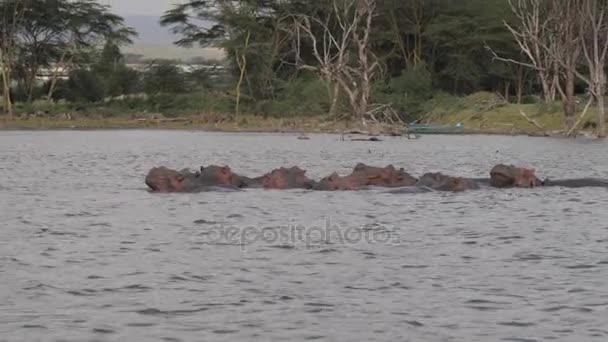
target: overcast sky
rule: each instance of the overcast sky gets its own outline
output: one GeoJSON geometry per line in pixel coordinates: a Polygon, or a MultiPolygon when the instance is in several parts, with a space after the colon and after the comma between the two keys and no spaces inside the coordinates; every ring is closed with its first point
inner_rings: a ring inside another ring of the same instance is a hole
{"type": "MultiPolygon", "coordinates": [[[[112,5],[114,12],[122,16],[129,15],[152,15],[159,16],[163,14],[167,9],[171,8],[174,3],[178,2],[178,0],[109,0],[112,5]]],[[[101,0],[102,2],[106,2],[107,0],[101,0]]]]}

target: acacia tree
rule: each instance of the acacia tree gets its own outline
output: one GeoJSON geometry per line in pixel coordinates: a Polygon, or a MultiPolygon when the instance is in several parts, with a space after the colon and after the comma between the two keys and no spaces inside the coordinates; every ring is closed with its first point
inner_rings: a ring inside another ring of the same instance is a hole
{"type": "Polygon", "coordinates": [[[18,65],[21,78],[28,96],[28,100],[31,101],[36,83],[36,77],[42,68],[47,68],[53,70],[50,87],[47,96],[50,100],[54,92],[60,70],[70,68],[79,62],[78,56],[87,50],[93,49],[105,40],[109,39],[119,43],[130,43],[132,37],[136,34],[134,30],[125,26],[123,18],[109,12],[109,8],[93,0],[80,0],[76,1],[60,0],[54,0],[52,6],[45,0],[27,0],[23,19],[18,31],[17,40],[19,55],[19,61],[18,65]]]}
{"type": "Polygon", "coordinates": [[[281,2],[270,0],[189,0],[168,10],[161,19],[161,25],[171,27],[172,32],[181,36],[174,44],[188,47],[194,45],[205,47],[211,46],[222,48],[226,53],[230,64],[234,69],[236,75],[235,92],[236,97],[235,110],[237,116],[239,112],[243,89],[247,89],[251,96],[258,96],[262,98],[273,95],[273,84],[275,76],[274,64],[277,60],[282,47],[286,42],[277,26],[281,14],[282,8],[290,6],[293,1],[281,2]]]}
{"type": "Polygon", "coordinates": [[[50,101],[53,96],[61,69],[70,69],[81,64],[89,59],[90,51],[95,49],[103,42],[118,49],[121,45],[132,44],[132,38],[138,35],[133,29],[124,25],[124,19],[110,12],[108,8],[91,0],[82,0],[69,3],[65,17],[65,21],[58,47],[64,51],[52,61],[53,71],[47,97],[50,101]]]}
{"type": "Polygon", "coordinates": [[[369,108],[372,81],[377,75],[380,68],[380,61],[373,51],[370,40],[372,29],[372,24],[376,9],[376,0],[333,0],[331,10],[323,17],[319,15],[293,14],[290,28],[295,44],[296,65],[299,69],[316,71],[321,78],[330,83],[339,85],[341,89],[347,96],[355,118],[364,120],[369,108]],[[316,64],[307,64],[302,57],[302,48],[305,40],[310,45],[316,64]]]}

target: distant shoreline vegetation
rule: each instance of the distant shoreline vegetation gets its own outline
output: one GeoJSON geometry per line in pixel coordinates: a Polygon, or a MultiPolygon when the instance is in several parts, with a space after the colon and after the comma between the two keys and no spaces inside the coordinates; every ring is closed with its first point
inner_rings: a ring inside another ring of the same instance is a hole
{"type": "Polygon", "coordinates": [[[138,33],[127,25],[124,19],[92,0],[73,1],[57,0],[57,7],[49,7],[44,0],[8,0],[0,3],[4,23],[1,76],[5,126],[57,125],[61,122],[138,126],[142,115],[161,114],[166,120],[161,126],[197,126],[195,118],[209,117],[225,126],[254,127],[274,124],[275,120],[303,122],[404,127],[408,123],[462,124],[471,131],[524,132],[545,132],[559,130],[568,135],[582,129],[595,129],[600,137],[605,135],[605,72],[606,56],[597,61],[588,59],[594,46],[608,46],[606,38],[593,45],[587,39],[608,37],[608,28],[588,24],[608,19],[608,4],[598,0],[581,0],[567,13],[559,0],[545,1],[546,9],[535,11],[540,2],[529,0],[428,0],[344,0],[260,2],[231,1],[231,6],[221,6],[223,0],[181,2],[165,13],[159,23],[177,38],[174,46],[140,43],[133,45],[138,33]],[[569,24],[553,27],[557,40],[531,31],[530,22],[543,19],[548,25],[569,24]],[[583,40],[569,39],[567,26],[586,33],[583,40]],[[595,8],[599,11],[584,11],[580,8],[595,8]]]}

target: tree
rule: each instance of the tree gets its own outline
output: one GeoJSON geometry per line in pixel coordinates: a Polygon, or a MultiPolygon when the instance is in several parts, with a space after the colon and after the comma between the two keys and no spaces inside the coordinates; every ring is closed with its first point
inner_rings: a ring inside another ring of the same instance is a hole
{"type": "Polygon", "coordinates": [[[185,76],[183,72],[176,64],[171,61],[159,61],[149,65],[143,76],[144,90],[148,95],[156,95],[166,93],[174,94],[177,93],[185,92],[186,88],[185,76]]]}
{"type": "Polygon", "coordinates": [[[5,114],[12,118],[13,113],[11,93],[11,87],[13,79],[13,72],[15,65],[15,59],[17,38],[18,30],[22,23],[25,6],[23,2],[19,0],[13,0],[9,1],[5,1],[0,4],[0,12],[2,15],[2,21],[0,41],[0,71],[2,78],[3,100],[3,105],[5,114]]]}
{"type": "Polygon", "coordinates": [[[18,26],[15,31],[14,42],[16,53],[14,60],[16,64],[17,77],[21,82],[28,95],[28,100],[32,100],[33,93],[39,71],[44,67],[53,71],[48,97],[51,97],[61,70],[72,68],[83,60],[79,60],[88,49],[93,49],[105,40],[110,39],[116,42],[129,43],[135,34],[133,30],[124,26],[124,21],[120,16],[110,13],[108,8],[93,0],[80,0],[76,1],[62,0],[29,0],[25,1],[9,0],[2,3],[5,7],[16,1],[23,5],[23,14],[18,26]]]}
{"type": "Polygon", "coordinates": [[[300,69],[316,71],[327,82],[338,84],[340,88],[347,96],[352,109],[354,118],[363,120],[368,111],[372,82],[377,75],[380,68],[380,63],[372,48],[370,39],[372,31],[372,24],[376,9],[376,0],[333,0],[333,8],[325,17],[299,14],[293,14],[293,25],[291,31],[296,51],[296,66],[300,69]],[[314,65],[305,63],[302,57],[303,40],[308,40],[312,48],[312,53],[317,63],[314,65]],[[331,27],[335,23],[335,28],[331,27]]]}
{"type": "Polygon", "coordinates": [[[289,5],[271,0],[210,0],[206,1],[190,0],[180,5],[176,5],[161,18],[162,25],[171,27],[172,31],[181,36],[175,43],[180,46],[208,46],[212,45],[224,49],[227,53],[228,61],[236,73],[235,94],[236,98],[235,113],[239,114],[242,93],[245,86],[250,96],[258,98],[272,97],[274,93],[275,69],[275,63],[278,59],[280,47],[286,41],[279,36],[280,32],[277,28],[277,23],[281,15],[282,8],[289,5]]]}
{"type": "Polygon", "coordinates": [[[136,90],[138,84],[139,78],[137,71],[128,68],[126,64],[126,59],[121,52],[120,47],[112,40],[107,40],[97,62],[91,67],[102,80],[104,84],[105,92],[107,96],[117,96],[132,93],[136,90]]]}
{"type": "MultiPolygon", "coordinates": [[[[597,124],[599,137],[606,137],[605,99],[606,91],[606,61],[608,49],[608,3],[603,0],[582,0],[583,3],[580,9],[580,17],[578,18],[580,25],[580,36],[583,37],[582,42],[582,48],[587,64],[589,76],[578,73],[578,77],[589,85],[589,90],[597,102],[598,110],[597,124]]],[[[577,73],[575,69],[571,71],[577,73]]]]}

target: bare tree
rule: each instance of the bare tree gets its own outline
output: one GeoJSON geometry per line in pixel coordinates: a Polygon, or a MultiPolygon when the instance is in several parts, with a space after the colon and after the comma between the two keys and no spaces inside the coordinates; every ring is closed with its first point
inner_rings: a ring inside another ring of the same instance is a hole
{"type": "Polygon", "coordinates": [[[543,97],[546,102],[554,101],[559,83],[559,71],[551,55],[543,48],[543,44],[549,45],[547,42],[550,38],[549,24],[551,19],[548,13],[547,0],[507,0],[512,10],[518,21],[516,26],[505,21],[504,23],[513,36],[521,50],[528,60],[528,62],[523,62],[502,58],[496,55],[496,59],[519,64],[527,66],[538,71],[540,81],[543,91],[543,97]]]}
{"type": "MultiPolygon", "coordinates": [[[[325,17],[297,14],[292,17],[293,21],[291,32],[295,38],[296,64],[298,68],[317,72],[324,80],[331,84],[336,84],[347,96],[355,118],[363,120],[368,112],[372,81],[380,69],[380,63],[377,56],[372,52],[370,38],[376,7],[376,0],[333,0],[330,12],[325,17]],[[302,60],[301,50],[304,39],[309,41],[316,64],[307,64],[302,60]]],[[[334,95],[339,93],[335,87],[334,95]]]]}
{"type": "MultiPolygon", "coordinates": [[[[554,24],[557,28],[554,33],[554,38],[548,43],[543,42],[540,44],[543,48],[564,71],[567,79],[573,75],[587,84],[589,92],[592,96],[589,101],[595,100],[598,108],[597,124],[599,137],[606,137],[605,110],[606,80],[605,68],[607,60],[608,46],[608,3],[604,0],[567,0],[563,1],[553,0],[554,24]],[[579,63],[581,51],[584,56],[585,68],[579,68],[579,63]],[[563,7],[565,3],[569,8],[563,7]]],[[[569,132],[572,132],[581,120],[579,119],[569,132]]]]}
{"type": "Polygon", "coordinates": [[[557,88],[561,96],[565,117],[565,125],[568,130],[573,127],[576,109],[575,86],[576,77],[574,72],[580,64],[581,44],[581,40],[579,34],[579,29],[580,23],[577,19],[579,11],[580,0],[551,0],[549,11],[551,33],[548,38],[546,48],[551,50],[547,51],[554,60],[554,67],[560,66],[558,75],[561,80],[560,84],[557,88]]]}
{"type": "Polygon", "coordinates": [[[583,52],[586,60],[589,73],[589,77],[586,77],[575,70],[581,80],[585,81],[589,86],[589,90],[597,102],[598,110],[597,124],[599,137],[606,137],[605,108],[606,82],[606,76],[605,71],[608,48],[608,3],[604,0],[582,0],[583,4],[580,10],[580,34],[584,39],[582,40],[583,52]]]}

